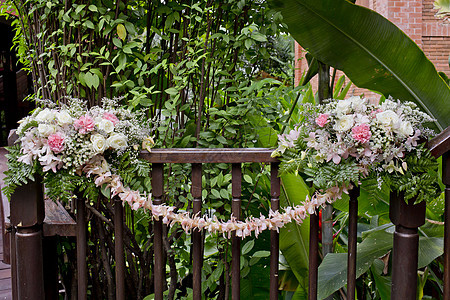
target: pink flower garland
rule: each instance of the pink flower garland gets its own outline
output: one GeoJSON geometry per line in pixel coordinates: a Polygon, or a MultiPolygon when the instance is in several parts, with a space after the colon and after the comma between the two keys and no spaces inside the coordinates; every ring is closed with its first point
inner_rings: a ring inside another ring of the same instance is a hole
{"type": "Polygon", "coordinates": [[[163,204],[159,205],[153,205],[151,198],[151,194],[146,196],[141,196],[139,192],[123,186],[119,175],[111,174],[104,158],[100,156],[95,156],[83,169],[87,176],[95,175],[95,184],[99,187],[105,184],[110,188],[113,196],[117,196],[134,210],[141,208],[148,210],[152,215],[153,219],[158,220],[162,219],[163,223],[167,225],[172,226],[178,223],[188,233],[195,229],[200,230],[204,229],[212,233],[221,233],[226,238],[231,238],[231,234],[234,230],[237,236],[244,238],[251,235],[253,231],[256,237],[266,229],[279,231],[284,225],[293,221],[301,224],[308,215],[315,213],[316,209],[328,203],[332,203],[337,199],[341,198],[343,192],[347,193],[348,187],[334,187],[327,190],[322,194],[318,193],[315,194],[309,199],[308,195],[302,205],[298,205],[294,207],[285,207],[283,212],[270,210],[267,218],[261,214],[259,218],[249,217],[243,221],[239,221],[233,216],[226,222],[218,220],[216,216],[212,217],[196,215],[192,216],[187,212],[175,212],[176,207],[163,204]]]}

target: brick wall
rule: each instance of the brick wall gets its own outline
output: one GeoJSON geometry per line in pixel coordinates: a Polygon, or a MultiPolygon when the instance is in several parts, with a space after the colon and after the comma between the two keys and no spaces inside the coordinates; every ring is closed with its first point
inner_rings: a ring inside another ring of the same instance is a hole
{"type": "Polygon", "coordinates": [[[448,61],[450,53],[450,37],[430,36],[432,37],[423,37],[423,50],[427,56],[430,60],[435,66],[437,70],[443,72],[450,77],[450,70],[448,61]]]}
{"type": "MultiPolygon", "coordinates": [[[[442,21],[434,16],[437,11],[433,6],[434,0],[357,0],[356,4],[365,6],[376,11],[387,18],[406,33],[423,50],[425,54],[435,66],[437,70],[446,73],[450,78],[450,70],[448,61],[450,53],[450,24],[442,21]]],[[[366,90],[352,87],[351,93],[357,95],[364,93],[367,97],[377,97],[376,95],[366,90]]],[[[300,51],[301,47],[297,45],[296,50],[300,51]]],[[[312,84],[316,91],[316,85],[312,84]]],[[[301,70],[305,70],[304,66],[301,70]]]]}
{"type": "Polygon", "coordinates": [[[422,15],[423,22],[422,25],[422,38],[423,44],[422,48],[426,55],[435,66],[437,70],[446,73],[447,76],[450,76],[450,70],[448,61],[450,53],[450,24],[442,21],[434,16],[438,10],[434,10],[433,4],[434,0],[423,0],[422,15]]]}

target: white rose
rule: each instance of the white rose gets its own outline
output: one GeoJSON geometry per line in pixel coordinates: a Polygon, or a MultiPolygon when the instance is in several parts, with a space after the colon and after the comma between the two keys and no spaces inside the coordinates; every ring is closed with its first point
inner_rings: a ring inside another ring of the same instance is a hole
{"type": "Polygon", "coordinates": [[[413,128],[410,122],[406,121],[405,122],[401,122],[401,123],[396,132],[406,137],[407,137],[411,136],[414,132],[413,128]]]}
{"type": "Polygon", "coordinates": [[[346,131],[352,128],[353,124],[354,124],[353,115],[345,115],[336,121],[336,122],[333,128],[335,130],[341,132],[346,131]]]}
{"type": "Polygon", "coordinates": [[[107,147],[107,141],[103,136],[99,134],[94,134],[96,135],[92,135],[90,139],[92,143],[92,147],[95,152],[98,153],[103,153],[107,147]]]}
{"type": "Polygon", "coordinates": [[[347,114],[350,110],[352,102],[351,101],[351,97],[350,99],[342,100],[338,101],[336,105],[336,110],[338,114],[347,114]]]}
{"type": "Polygon", "coordinates": [[[44,124],[39,124],[38,126],[38,130],[39,134],[45,137],[47,137],[52,134],[56,132],[56,130],[55,126],[44,124]]]}
{"type": "Polygon", "coordinates": [[[352,108],[356,111],[364,111],[365,109],[365,105],[366,99],[363,99],[358,96],[354,96],[356,97],[352,97],[348,99],[352,101],[352,108]]]}
{"type": "Polygon", "coordinates": [[[36,117],[36,120],[40,122],[44,122],[53,120],[55,116],[51,110],[47,108],[43,109],[45,110],[40,111],[36,117]]]}
{"type": "Polygon", "coordinates": [[[58,121],[61,125],[70,124],[73,122],[72,118],[66,110],[63,110],[58,113],[57,118],[58,121]]]}
{"type": "Polygon", "coordinates": [[[102,119],[97,125],[99,129],[105,131],[107,133],[111,133],[114,129],[114,125],[112,121],[106,119],[102,119]]]}
{"type": "Polygon", "coordinates": [[[107,145],[112,148],[117,150],[118,149],[123,149],[127,147],[127,139],[125,135],[120,133],[113,133],[107,140],[107,145]]]}
{"type": "Polygon", "coordinates": [[[390,110],[386,110],[377,114],[376,117],[377,121],[383,125],[392,127],[396,127],[398,122],[399,122],[399,117],[394,111],[390,110]]]}

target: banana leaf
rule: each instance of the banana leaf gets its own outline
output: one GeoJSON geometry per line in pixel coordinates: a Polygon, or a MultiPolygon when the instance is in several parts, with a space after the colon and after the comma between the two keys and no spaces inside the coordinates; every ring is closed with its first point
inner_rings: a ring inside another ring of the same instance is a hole
{"type": "Polygon", "coordinates": [[[369,9],[356,5],[344,0],[270,0],[271,5],[283,14],[283,22],[288,26],[288,30],[297,42],[317,59],[340,70],[344,71],[354,84],[360,87],[380,92],[386,96],[390,96],[405,101],[413,101],[424,111],[436,119],[435,125],[440,131],[450,125],[450,88],[439,75],[434,66],[426,57],[422,51],[410,38],[391,22],[379,14],[369,9]]]}

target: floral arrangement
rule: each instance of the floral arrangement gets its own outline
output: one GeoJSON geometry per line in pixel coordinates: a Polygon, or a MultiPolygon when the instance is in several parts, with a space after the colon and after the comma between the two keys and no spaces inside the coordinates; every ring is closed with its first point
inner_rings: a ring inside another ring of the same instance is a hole
{"type": "Polygon", "coordinates": [[[281,171],[301,173],[319,189],[324,190],[336,187],[349,188],[351,183],[359,185],[365,180],[375,179],[379,188],[385,183],[393,190],[405,192],[405,200],[416,197],[416,202],[435,198],[439,190],[437,183],[437,162],[424,147],[424,143],[434,132],[425,127],[423,123],[432,122],[432,118],[418,109],[414,103],[395,101],[389,98],[379,105],[371,104],[366,98],[352,97],[345,100],[328,100],[325,104],[316,106],[305,104],[302,112],[303,122],[288,133],[279,136],[279,145],[273,156],[279,156],[282,161],[281,171]]]}
{"type": "Polygon", "coordinates": [[[146,120],[144,111],[134,112],[118,107],[116,101],[105,99],[102,107],[87,108],[83,102],[77,99],[70,99],[69,104],[58,107],[51,103],[46,103],[48,107],[35,110],[32,115],[21,120],[17,132],[19,139],[16,145],[9,148],[5,195],[10,196],[15,188],[38,175],[42,177],[48,194],[52,199],[69,200],[76,192],[83,191],[85,196],[92,200],[97,198],[100,192],[120,199],[134,210],[143,209],[149,212],[155,220],[162,219],[163,223],[172,226],[179,223],[186,232],[204,229],[212,233],[219,233],[231,238],[231,231],[243,238],[254,233],[257,237],[263,230],[278,230],[293,220],[300,224],[309,214],[315,213],[316,209],[339,198],[354,185],[374,175],[380,184],[385,180],[399,190],[406,190],[408,197],[417,196],[420,201],[436,194],[436,179],[432,171],[438,165],[419,142],[432,132],[421,125],[432,120],[410,103],[401,104],[388,99],[380,106],[369,104],[366,99],[355,97],[339,102],[332,100],[328,104],[315,107],[306,105],[303,112],[304,122],[289,133],[279,136],[279,148],[272,154],[282,159],[282,171],[302,172],[320,190],[311,197],[307,197],[302,204],[294,207],[285,207],[282,212],[269,210],[269,216],[250,217],[241,222],[232,216],[228,221],[220,221],[214,216],[193,215],[169,205],[153,205],[151,194],[132,184],[141,178],[145,183],[150,170],[149,164],[138,157],[140,149],[150,150],[154,143],[151,137],[151,124],[146,120]]]}
{"type": "MultiPolygon", "coordinates": [[[[141,121],[146,119],[144,111],[132,112],[126,109],[118,107],[117,100],[103,99],[103,107],[87,108],[86,103],[78,99],[69,99],[68,104],[58,107],[52,102],[44,102],[45,108],[38,108],[29,116],[19,121],[19,126],[16,132],[19,137],[18,143],[13,147],[9,148],[10,153],[8,157],[9,170],[6,179],[7,187],[5,191],[7,197],[11,195],[16,186],[37,175],[42,176],[47,189],[47,193],[54,199],[69,200],[76,190],[96,190],[92,182],[81,177],[83,167],[93,158],[97,156],[105,157],[116,171],[123,171],[123,165],[132,163],[144,169],[144,162],[139,161],[137,157],[141,148],[149,148],[152,144],[150,123],[141,121]]],[[[95,193],[91,193],[92,198],[96,198],[95,193]]]]}

